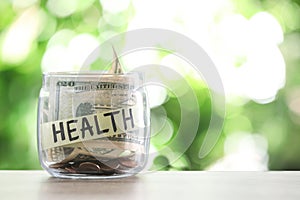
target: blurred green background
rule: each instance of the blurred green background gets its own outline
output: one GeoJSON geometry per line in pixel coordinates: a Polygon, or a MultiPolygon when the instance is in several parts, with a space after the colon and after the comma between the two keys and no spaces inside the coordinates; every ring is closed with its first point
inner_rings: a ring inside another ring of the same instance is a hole
{"type": "MultiPolygon", "coordinates": [[[[203,160],[197,156],[211,117],[211,98],[208,89],[202,81],[186,68],[184,63],[168,54],[160,52],[147,52],[123,59],[123,63],[127,66],[153,62],[173,66],[186,77],[197,95],[201,116],[198,132],[192,144],[176,162],[170,162],[171,158],[162,155],[153,160],[153,169],[163,165],[162,170],[300,170],[300,80],[297,76],[300,72],[300,0],[230,0],[194,1],[96,0],[0,0],[0,7],[0,169],[40,169],[37,155],[36,140],[37,102],[41,85],[41,72],[74,70],[79,69],[86,56],[102,42],[118,33],[139,28],[164,28],[180,32],[192,39],[204,48],[215,62],[224,83],[226,94],[226,114],[222,134],[215,148],[203,160]]],[[[170,143],[180,124],[180,117],[178,99],[163,88],[150,88],[149,93],[155,97],[151,99],[152,130],[155,134],[152,139],[152,150],[159,150],[170,143]],[[165,112],[167,117],[160,121],[161,113],[165,112]]],[[[172,148],[175,154],[180,145],[180,140],[172,148]]]]}

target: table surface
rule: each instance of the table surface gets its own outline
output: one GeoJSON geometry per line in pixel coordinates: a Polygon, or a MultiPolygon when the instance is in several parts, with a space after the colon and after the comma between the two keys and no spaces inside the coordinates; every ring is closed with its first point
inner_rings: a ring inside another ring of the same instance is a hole
{"type": "Polygon", "coordinates": [[[62,199],[66,200],[103,199],[111,199],[115,200],[122,199],[134,200],[155,199],[181,199],[185,200],[194,199],[220,199],[241,200],[256,199],[268,200],[285,199],[300,200],[300,172],[173,172],[151,172],[127,178],[104,180],[80,180],[52,178],[44,171],[0,171],[0,199],[6,200],[13,199],[28,199],[32,200],[39,199],[47,199],[51,200],[62,199]]]}

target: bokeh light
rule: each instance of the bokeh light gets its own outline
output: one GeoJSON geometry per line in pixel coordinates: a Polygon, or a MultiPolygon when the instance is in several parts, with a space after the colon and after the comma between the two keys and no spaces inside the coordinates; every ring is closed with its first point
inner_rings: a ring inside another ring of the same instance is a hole
{"type": "Polygon", "coordinates": [[[264,171],[268,169],[268,162],[267,145],[268,147],[267,141],[264,137],[258,134],[237,133],[233,133],[227,138],[224,146],[225,152],[225,156],[219,161],[214,165],[209,168],[209,170],[214,171],[228,171],[226,170],[235,171],[264,171]]]}
{"type": "Polygon", "coordinates": [[[32,46],[36,39],[38,35],[41,24],[40,20],[41,16],[38,8],[33,7],[25,10],[8,29],[4,36],[1,52],[2,61],[11,64],[19,64],[23,62],[27,57],[31,50],[32,46]]]}

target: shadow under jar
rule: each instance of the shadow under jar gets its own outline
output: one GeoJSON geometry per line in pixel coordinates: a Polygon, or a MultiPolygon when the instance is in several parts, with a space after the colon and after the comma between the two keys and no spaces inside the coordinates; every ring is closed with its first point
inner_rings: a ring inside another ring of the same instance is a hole
{"type": "Polygon", "coordinates": [[[39,98],[38,121],[38,146],[40,162],[42,167],[55,177],[68,178],[109,178],[129,176],[133,175],[141,171],[147,162],[149,147],[150,121],[150,112],[147,101],[147,96],[143,84],[143,77],[141,73],[135,72],[123,74],[87,73],[47,73],[43,74],[43,83],[39,98]]]}

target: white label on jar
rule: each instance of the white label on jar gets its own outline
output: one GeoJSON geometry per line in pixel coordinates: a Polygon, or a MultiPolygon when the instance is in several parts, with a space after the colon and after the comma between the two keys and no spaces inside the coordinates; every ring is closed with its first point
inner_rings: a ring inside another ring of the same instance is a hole
{"type": "Polygon", "coordinates": [[[42,137],[42,148],[47,149],[55,147],[67,145],[80,142],[102,138],[108,137],[130,132],[134,133],[134,131],[138,130],[145,127],[145,124],[142,115],[143,115],[142,110],[137,107],[139,106],[131,106],[100,113],[97,113],[89,115],[73,118],[44,123],[41,125],[42,137]]]}

